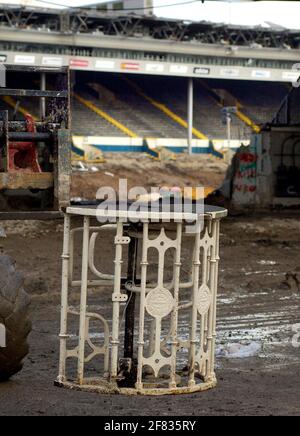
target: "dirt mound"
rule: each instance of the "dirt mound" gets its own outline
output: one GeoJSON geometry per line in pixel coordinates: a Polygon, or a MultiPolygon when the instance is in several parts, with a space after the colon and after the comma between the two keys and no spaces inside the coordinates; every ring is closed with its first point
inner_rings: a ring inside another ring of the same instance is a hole
{"type": "Polygon", "coordinates": [[[160,162],[143,153],[122,153],[122,155],[113,153],[105,154],[106,162],[98,165],[85,165],[87,171],[73,171],[71,196],[89,199],[94,199],[98,189],[103,186],[111,186],[118,191],[119,179],[127,179],[128,183],[128,189],[137,186],[141,186],[146,188],[166,186],[194,187],[203,186],[207,188],[211,191],[219,187],[223,181],[227,168],[227,164],[222,160],[212,156],[202,154],[190,156],[183,154],[176,156],[176,161],[166,161],[160,162]]]}

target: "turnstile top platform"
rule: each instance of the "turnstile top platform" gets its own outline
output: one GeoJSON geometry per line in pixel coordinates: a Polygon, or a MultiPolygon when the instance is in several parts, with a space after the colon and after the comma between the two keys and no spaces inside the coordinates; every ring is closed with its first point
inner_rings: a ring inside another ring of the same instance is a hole
{"type": "Polygon", "coordinates": [[[163,211],[160,203],[149,209],[143,202],[141,209],[137,210],[133,210],[128,207],[132,204],[123,203],[111,204],[107,202],[105,208],[101,208],[101,204],[85,205],[77,205],[71,206],[66,209],[66,213],[72,215],[77,215],[104,218],[128,219],[153,220],[159,220],[176,221],[180,220],[185,221],[196,221],[203,217],[208,216],[214,219],[220,219],[227,216],[228,212],[225,208],[218,207],[216,206],[204,205],[201,212],[199,214],[199,206],[196,212],[196,205],[192,204],[191,211],[185,212],[178,212],[174,206],[175,205],[171,203],[170,212],[163,211]]]}

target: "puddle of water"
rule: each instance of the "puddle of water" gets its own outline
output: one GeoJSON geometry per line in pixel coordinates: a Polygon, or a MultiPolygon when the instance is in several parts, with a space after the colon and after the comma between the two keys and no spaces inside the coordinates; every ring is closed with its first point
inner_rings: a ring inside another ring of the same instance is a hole
{"type": "Polygon", "coordinates": [[[246,272],[245,270],[244,274],[247,276],[254,275],[259,275],[276,276],[280,276],[284,274],[275,270],[271,270],[269,271],[250,271],[246,272]]]}
{"type": "Polygon", "coordinates": [[[219,304],[223,304],[226,305],[234,303],[236,300],[236,298],[234,297],[232,298],[219,298],[218,301],[219,304]]]}
{"type": "Polygon", "coordinates": [[[277,262],[276,261],[264,260],[259,260],[261,261],[256,262],[261,265],[265,265],[272,266],[277,265],[277,262]]]}
{"type": "Polygon", "coordinates": [[[262,344],[258,342],[249,342],[251,343],[245,345],[243,344],[238,343],[234,343],[224,346],[218,346],[216,350],[216,357],[221,357],[234,359],[235,358],[246,358],[253,357],[259,354],[262,348],[262,344]]]}

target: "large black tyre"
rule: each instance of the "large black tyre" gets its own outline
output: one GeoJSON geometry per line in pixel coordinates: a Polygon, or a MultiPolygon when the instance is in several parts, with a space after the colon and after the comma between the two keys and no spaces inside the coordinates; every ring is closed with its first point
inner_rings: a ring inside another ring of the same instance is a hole
{"type": "Polygon", "coordinates": [[[23,360],[28,353],[28,347],[27,338],[31,330],[31,323],[28,318],[29,298],[23,287],[23,279],[21,274],[16,271],[13,260],[7,255],[0,254],[0,322],[6,327],[6,348],[0,348],[0,382],[7,380],[22,369],[23,364],[23,360]]]}

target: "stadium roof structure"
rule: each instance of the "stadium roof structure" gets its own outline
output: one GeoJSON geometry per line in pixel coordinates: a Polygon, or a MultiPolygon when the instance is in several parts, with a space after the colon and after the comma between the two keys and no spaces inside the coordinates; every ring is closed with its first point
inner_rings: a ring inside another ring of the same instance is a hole
{"type": "Polygon", "coordinates": [[[197,22],[186,21],[137,15],[132,13],[118,16],[93,10],[79,8],[57,9],[26,7],[15,5],[0,4],[0,29],[16,29],[33,31],[34,30],[67,34],[82,34],[115,36],[163,40],[178,42],[189,42],[203,44],[215,44],[233,46],[245,46],[257,48],[300,49],[300,30],[291,30],[275,27],[258,27],[217,24],[203,21],[197,22]]]}

